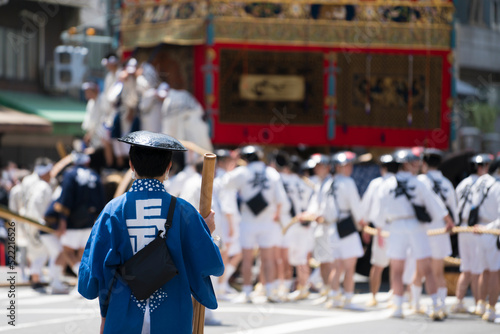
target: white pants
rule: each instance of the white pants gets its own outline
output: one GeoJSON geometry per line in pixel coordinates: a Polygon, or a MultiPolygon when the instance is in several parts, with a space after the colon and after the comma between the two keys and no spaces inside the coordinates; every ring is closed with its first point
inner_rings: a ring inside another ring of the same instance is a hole
{"type": "Polygon", "coordinates": [[[458,242],[459,254],[461,259],[460,270],[462,272],[470,272],[473,274],[481,274],[483,271],[482,261],[479,261],[480,256],[479,247],[480,240],[479,236],[471,233],[459,233],[458,238],[458,242]]]}
{"type": "Polygon", "coordinates": [[[416,219],[407,219],[403,220],[399,220],[391,223],[389,229],[390,235],[388,239],[388,247],[387,254],[390,259],[403,260],[407,258],[407,250],[411,249],[413,255],[416,260],[418,260],[431,257],[430,243],[426,231],[416,219]]]}

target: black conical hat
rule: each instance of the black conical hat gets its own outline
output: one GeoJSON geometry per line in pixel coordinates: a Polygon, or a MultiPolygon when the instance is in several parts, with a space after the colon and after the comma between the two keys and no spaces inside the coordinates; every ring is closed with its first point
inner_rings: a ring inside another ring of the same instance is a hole
{"type": "Polygon", "coordinates": [[[118,141],[133,145],[152,148],[164,150],[175,151],[187,151],[187,149],[176,139],[172,137],[165,134],[160,133],[156,133],[148,131],[136,131],[129,134],[123,137],[118,139],[118,141]]]}

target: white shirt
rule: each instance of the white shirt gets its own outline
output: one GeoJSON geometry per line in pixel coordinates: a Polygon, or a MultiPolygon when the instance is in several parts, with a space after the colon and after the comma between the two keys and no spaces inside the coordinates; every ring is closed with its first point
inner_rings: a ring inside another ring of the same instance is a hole
{"type": "Polygon", "coordinates": [[[179,196],[182,191],[185,182],[192,176],[197,173],[193,165],[187,165],[184,169],[164,182],[164,186],[169,193],[174,196],[179,196]]]}
{"type": "Polygon", "coordinates": [[[167,97],[163,101],[161,109],[162,124],[161,127],[163,133],[167,133],[171,136],[180,140],[184,140],[192,142],[205,149],[211,151],[213,147],[210,139],[208,126],[203,120],[203,108],[193,96],[189,92],[182,90],[169,89],[167,97]]]}
{"type": "MultiPolygon", "coordinates": [[[[215,172],[215,176],[213,188],[213,195],[212,208],[215,213],[215,218],[216,230],[214,231],[214,235],[224,236],[229,233],[229,222],[226,215],[231,215],[233,224],[239,224],[240,218],[237,200],[237,192],[233,189],[223,189],[223,177],[227,172],[221,168],[217,168],[215,172]]],[[[235,229],[237,226],[233,226],[235,229]]]]}
{"type": "Polygon", "coordinates": [[[190,176],[184,181],[182,189],[179,195],[179,197],[185,200],[190,203],[194,207],[199,210],[201,190],[201,183],[202,177],[199,173],[195,173],[190,176]]]}
{"type": "Polygon", "coordinates": [[[257,223],[261,221],[266,222],[272,222],[277,210],[277,205],[281,205],[282,209],[287,206],[287,197],[278,172],[274,169],[266,166],[263,162],[250,162],[247,166],[240,166],[223,176],[223,189],[233,189],[238,191],[242,200],[241,211],[242,222],[246,222],[257,223]],[[260,192],[268,203],[266,208],[256,216],[252,212],[245,203],[260,192]]]}
{"type": "Polygon", "coordinates": [[[477,180],[479,176],[476,174],[471,174],[470,176],[461,181],[458,185],[456,189],[457,202],[457,214],[458,218],[457,222],[461,218],[462,222],[466,226],[469,215],[472,196],[471,190],[472,186],[477,180]],[[460,216],[461,210],[462,212],[461,217],[460,216]]]}
{"type": "Polygon", "coordinates": [[[360,207],[361,213],[360,215],[365,222],[372,222],[373,218],[373,204],[376,193],[383,181],[391,177],[395,174],[387,172],[385,175],[376,178],[371,181],[368,186],[362,198],[360,207]]]}
{"type": "Polygon", "coordinates": [[[332,176],[328,175],[322,180],[316,177],[316,179],[314,191],[310,199],[307,207],[307,211],[314,214],[321,215],[320,208],[321,210],[324,195],[326,192],[326,187],[331,184],[331,180],[332,176]]]}
{"type": "Polygon", "coordinates": [[[478,224],[487,224],[499,218],[500,216],[500,183],[495,178],[488,174],[485,174],[478,178],[471,189],[472,197],[471,201],[472,203],[472,207],[477,207],[480,203],[478,224]]]}
{"type": "Polygon", "coordinates": [[[305,193],[305,188],[307,187],[297,174],[291,174],[281,173],[281,178],[287,197],[289,205],[281,210],[281,220],[282,224],[288,224],[292,218],[291,211],[291,207],[293,206],[295,215],[299,214],[303,211],[304,207],[304,196],[308,196],[305,193]]]}
{"type": "MultiPolygon", "coordinates": [[[[438,170],[431,170],[426,174],[422,174],[418,176],[418,179],[426,185],[428,189],[432,190],[437,195],[438,199],[443,201],[445,206],[451,211],[450,215],[454,222],[458,222],[458,218],[457,205],[456,195],[452,183],[447,178],[443,176],[442,172],[438,170]],[[440,193],[436,193],[437,190],[440,193]]],[[[437,228],[444,227],[445,224],[443,220],[434,221],[429,224],[428,228],[437,228]]]]}
{"type": "Polygon", "coordinates": [[[28,200],[26,204],[26,216],[41,223],[44,223],[44,217],[47,210],[52,200],[52,190],[49,184],[40,178],[39,180],[32,185],[30,189],[31,195],[28,200]]]}
{"type": "Polygon", "coordinates": [[[157,97],[157,92],[155,88],[150,88],[144,92],[141,99],[139,103],[140,116],[141,122],[141,129],[153,132],[161,132],[161,109],[163,101],[157,97]]]}
{"type": "Polygon", "coordinates": [[[416,205],[424,206],[429,214],[432,220],[436,220],[443,219],[447,214],[447,210],[441,201],[436,201],[436,195],[414,176],[408,172],[400,171],[394,176],[392,176],[383,181],[375,197],[374,206],[375,213],[374,225],[382,228],[388,223],[395,222],[402,219],[413,219],[417,220],[412,203],[416,205]],[[398,181],[405,184],[407,192],[411,197],[411,203],[404,193],[398,187],[398,181]]]}
{"type": "Polygon", "coordinates": [[[323,204],[326,208],[323,210],[323,216],[327,222],[337,222],[352,215],[354,221],[356,226],[361,219],[360,200],[358,191],[354,181],[351,177],[343,176],[345,175],[338,174],[333,177],[324,188],[325,191],[323,204]]]}

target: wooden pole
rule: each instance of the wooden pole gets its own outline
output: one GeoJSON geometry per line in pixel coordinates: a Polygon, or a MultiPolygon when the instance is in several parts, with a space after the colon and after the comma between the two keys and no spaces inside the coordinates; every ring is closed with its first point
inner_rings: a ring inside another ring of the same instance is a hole
{"type": "MultiPolygon", "coordinates": [[[[205,153],[203,165],[201,186],[200,203],[199,211],[202,217],[206,217],[210,214],[211,210],[213,183],[215,172],[216,155],[211,153],[205,153]]],[[[205,307],[193,298],[193,334],[204,334],[205,307]]]]}
{"type": "Polygon", "coordinates": [[[6,220],[19,222],[22,223],[26,223],[37,228],[38,229],[48,233],[54,234],[56,231],[53,229],[47,226],[43,225],[36,221],[27,217],[22,216],[16,213],[11,211],[7,208],[2,205],[0,207],[0,218],[2,218],[6,220]]]}

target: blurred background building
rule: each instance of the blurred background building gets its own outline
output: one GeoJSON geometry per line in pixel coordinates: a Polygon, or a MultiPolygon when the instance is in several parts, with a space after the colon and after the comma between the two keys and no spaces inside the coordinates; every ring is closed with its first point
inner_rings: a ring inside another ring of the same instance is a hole
{"type": "Polygon", "coordinates": [[[104,71],[100,59],[111,50],[117,52],[123,62],[132,56],[151,63],[164,81],[174,88],[190,91],[203,105],[214,145],[238,146],[247,143],[321,149],[350,148],[360,152],[380,153],[401,146],[430,146],[455,151],[484,149],[492,153],[500,151],[499,123],[498,119],[500,67],[497,57],[500,46],[500,0],[386,1],[336,0],[231,1],[223,0],[208,1],[44,0],[0,0],[0,116],[7,120],[0,128],[0,153],[3,161],[13,160],[26,164],[41,154],[57,159],[63,148],[68,149],[74,139],[84,135],[81,128],[85,107],[80,87],[84,80],[95,80],[102,86],[104,71]]]}
{"type": "Polygon", "coordinates": [[[457,122],[462,128],[459,145],[455,148],[470,148],[477,151],[484,150],[495,154],[500,151],[500,123],[498,118],[500,103],[500,63],[497,58],[500,51],[500,0],[464,0],[455,2],[456,10],[456,17],[455,26],[457,39],[456,50],[455,68],[459,80],[457,84],[458,99],[456,104],[457,122]]]}

